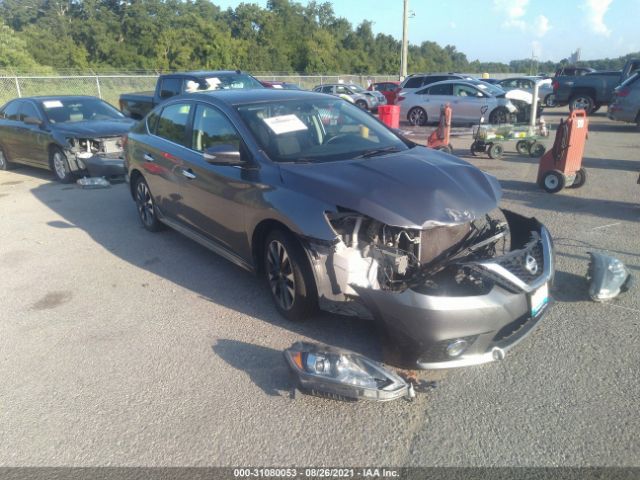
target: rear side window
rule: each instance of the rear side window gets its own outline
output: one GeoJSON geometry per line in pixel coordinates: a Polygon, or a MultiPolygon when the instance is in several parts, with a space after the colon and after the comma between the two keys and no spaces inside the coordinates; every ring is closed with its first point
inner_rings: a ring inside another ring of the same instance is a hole
{"type": "Polygon", "coordinates": [[[423,82],[423,77],[410,77],[406,82],[403,88],[419,88],[422,86],[423,82]]]}
{"type": "Polygon", "coordinates": [[[8,104],[0,114],[0,118],[4,118],[8,120],[15,120],[15,121],[19,120],[19,112],[20,106],[23,102],[19,101],[15,101],[8,104]]]}
{"type": "Polygon", "coordinates": [[[187,146],[186,136],[187,126],[191,105],[184,103],[179,103],[168,106],[163,109],[157,124],[156,135],[175,143],[182,145],[187,146]]]}
{"type": "Polygon", "coordinates": [[[182,79],[176,78],[166,78],[161,81],[160,92],[160,98],[169,98],[176,95],[180,94],[182,89],[182,79]]]}
{"type": "Polygon", "coordinates": [[[333,87],[331,86],[323,86],[321,90],[322,93],[333,93],[333,87]]]}
{"type": "Polygon", "coordinates": [[[240,139],[234,127],[227,117],[221,112],[214,108],[202,105],[198,105],[195,112],[192,133],[192,137],[191,148],[200,152],[204,152],[208,148],[219,145],[229,145],[240,146],[240,139]]]}
{"type": "Polygon", "coordinates": [[[435,85],[427,89],[427,94],[432,95],[452,95],[452,84],[443,84],[441,85],[435,85]]]}

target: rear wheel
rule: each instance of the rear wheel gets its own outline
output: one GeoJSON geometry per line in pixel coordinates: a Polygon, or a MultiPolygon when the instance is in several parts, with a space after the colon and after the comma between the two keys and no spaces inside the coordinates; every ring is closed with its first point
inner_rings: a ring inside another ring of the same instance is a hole
{"type": "Polygon", "coordinates": [[[302,247],[292,235],[281,230],[272,230],[267,237],[264,248],[264,266],[265,274],[272,298],[279,313],[289,320],[294,321],[301,321],[312,315],[317,310],[317,293],[310,265],[302,247]]]}
{"type": "Polygon", "coordinates": [[[8,170],[12,168],[13,164],[9,162],[5,153],[4,149],[0,146],[0,170],[8,170]]]}
{"type": "Polygon", "coordinates": [[[362,100],[357,100],[356,103],[356,105],[360,108],[364,110],[368,110],[368,107],[366,101],[362,100]]]}
{"type": "Polygon", "coordinates": [[[570,100],[569,107],[571,111],[579,109],[585,110],[587,114],[591,114],[594,111],[595,103],[593,99],[590,95],[586,94],[578,94],[573,96],[570,100]]]}
{"type": "Polygon", "coordinates": [[[553,108],[554,107],[557,105],[555,97],[555,94],[548,94],[544,99],[544,105],[547,107],[553,108]]]}
{"type": "Polygon", "coordinates": [[[579,188],[583,186],[586,182],[587,178],[587,173],[586,169],[582,168],[580,168],[575,174],[575,178],[573,184],[569,187],[572,188],[579,188]]]}
{"type": "Polygon", "coordinates": [[[546,147],[542,144],[537,142],[534,142],[529,145],[528,152],[528,154],[532,157],[537,158],[542,157],[546,151],[546,147]]]}
{"type": "Polygon", "coordinates": [[[558,170],[552,170],[545,173],[542,179],[542,186],[545,191],[549,193],[557,193],[565,187],[566,182],[564,174],[558,170]]]}
{"type": "Polygon", "coordinates": [[[529,153],[529,144],[530,143],[525,140],[521,140],[516,143],[516,151],[521,155],[528,155],[529,153]]]}
{"type": "Polygon", "coordinates": [[[149,231],[154,232],[162,230],[163,225],[158,218],[154,200],[146,181],[142,176],[138,176],[135,187],[135,200],[138,213],[141,222],[144,228],[149,231]]]}
{"type": "Polygon", "coordinates": [[[502,145],[498,143],[494,143],[489,147],[488,154],[490,158],[494,159],[498,159],[502,158],[503,152],[504,150],[502,145]]]}
{"type": "Polygon", "coordinates": [[[50,153],[50,167],[53,172],[56,179],[62,183],[72,183],[74,176],[71,170],[66,156],[60,148],[56,147],[52,147],[50,153]]]}
{"type": "Polygon", "coordinates": [[[413,107],[408,113],[408,120],[412,125],[417,126],[423,126],[427,124],[428,119],[426,111],[420,107],[413,107]]]}

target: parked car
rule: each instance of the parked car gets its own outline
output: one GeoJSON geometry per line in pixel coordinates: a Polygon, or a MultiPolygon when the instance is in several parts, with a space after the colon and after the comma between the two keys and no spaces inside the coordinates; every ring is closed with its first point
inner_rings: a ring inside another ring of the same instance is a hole
{"type": "Polygon", "coordinates": [[[388,81],[384,82],[380,82],[372,83],[366,90],[372,91],[376,91],[382,93],[386,99],[388,105],[394,105],[396,100],[397,94],[400,88],[399,86],[400,82],[394,81],[388,81]]]}
{"type": "Polygon", "coordinates": [[[325,84],[314,87],[313,91],[316,92],[351,98],[355,104],[362,109],[374,112],[377,110],[380,105],[385,105],[387,101],[385,97],[382,93],[375,91],[367,91],[360,86],[355,84],[325,84]]]}
{"type": "Polygon", "coordinates": [[[533,76],[525,76],[521,77],[514,77],[501,80],[496,84],[506,91],[517,89],[525,91],[533,94],[535,84],[538,83],[538,95],[541,102],[544,106],[551,107],[555,107],[555,96],[551,80],[533,76]]]}
{"type": "Polygon", "coordinates": [[[120,110],[127,116],[137,120],[141,119],[155,106],[172,97],[186,92],[231,89],[248,89],[265,88],[259,81],[247,73],[238,70],[234,71],[200,71],[160,75],[157,81],[155,90],[151,92],[145,92],[126,94],[121,95],[119,99],[120,110]]]}
{"type": "Polygon", "coordinates": [[[279,89],[296,90],[304,90],[300,86],[294,83],[289,82],[277,81],[270,81],[260,80],[260,82],[264,87],[269,88],[279,89]]]}
{"type": "Polygon", "coordinates": [[[611,102],[614,89],[640,68],[640,59],[633,59],[627,61],[622,71],[613,71],[593,72],[580,76],[568,76],[556,77],[553,81],[556,104],[561,105],[569,105],[569,109],[585,109],[588,114],[596,111],[603,105],[607,105],[611,102]]]}
{"type": "Polygon", "coordinates": [[[439,82],[447,80],[474,80],[470,77],[454,73],[430,74],[419,73],[410,75],[404,79],[400,85],[400,90],[397,95],[404,95],[422,89],[427,86],[439,82]]]}
{"type": "Polygon", "coordinates": [[[78,175],[105,176],[125,175],[122,153],[122,137],[134,123],[115,108],[99,98],[88,96],[44,96],[39,97],[26,97],[10,101],[0,109],[0,169],[5,170],[17,163],[51,170],[59,181],[65,183],[72,182],[78,175]]]}
{"type": "Polygon", "coordinates": [[[613,99],[608,110],[608,117],[611,119],[631,123],[635,123],[640,131],[640,72],[635,73],[614,90],[613,99]]]}
{"type": "Polygon", "coordinates": [[[562,67],[556,70],[555,77],[568,76],[581,76],[597,71],[590,67],[584,67],[568,66],[566,67],[562,67]]]}
{"type": "Polygon", "coordinates": [[[401,106],[400,117],[405,118],[413,125],[423,126],[430,122],[438,122],[441,106],[449,102],[452,108],[452,123],[477,123],[483,115],[491,123],[507,123],[518,112],[512,101],[505,97],[505,93],[502,89],[478,80],[462,80],[458,79],[439,82],[417,91],[399,95],[396,102],[401,106]]]}
{"type": "Polygon", "coordinates": [[[264,276],[277,311],[290,320],[304,320],[319,308],[379,321],[402,343],[415,368],[438,368],[471,365],[499,359],[534,328],[549,304],[548,285],[555,271],[550,233],[537,220],[496,208],[502,194],[498,180],[459,158],[420,146],[402,138],[359,107],[332,96],[313,93],[267,89],[241,92],[197,93],[174,98],[156,108],[131,131],[125,148],[131,191],[143,227],[154,232],[168,225],[241,267],[264,276]]]}

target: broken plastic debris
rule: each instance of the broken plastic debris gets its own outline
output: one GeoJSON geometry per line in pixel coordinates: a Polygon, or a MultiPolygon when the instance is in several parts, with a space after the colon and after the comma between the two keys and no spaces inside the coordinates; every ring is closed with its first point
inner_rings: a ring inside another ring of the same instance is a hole
{"type": "Polygon", "coordinates": [[[615,257],[596,252],[588,252],[591,258],[587,274],[587,279],[589,282],[589,295],[593,301],[600,302],[612,299],[629,289],[632,283],[632,276],[623,263],[615,257]]]}
{"type": "Polygon", "coordinates": [[[104,177],[84,177],[77,180],[77,184],[86,189],[91,189],[106,188],[110,187],[109,181],[104,177]]]}

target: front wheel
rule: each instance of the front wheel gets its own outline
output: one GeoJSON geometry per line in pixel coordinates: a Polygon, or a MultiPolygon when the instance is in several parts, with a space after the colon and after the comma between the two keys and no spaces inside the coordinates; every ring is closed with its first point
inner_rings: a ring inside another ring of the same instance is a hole
{"type": "Polygon", "coordinates": [[[52,147],[50,154],[50,167],[53,172],[56,179],[62,183],[71,183],[75,177],[72,173],[66,156],[59,147],[52,147]]]}
{"type": "Polygon", "coordinates": [[[566,181],[564,174],[558,170],[552,170],[545,173],[542,179],[542,186],[545,191],[549,193],[557,193],[565,187],[566,181]]]}
{"type": "Polygon", "coordinates": [[[553,107],[557,106],[556,97],[555,99],[555,94],[548,94],[544,99],[544,104],[546,107],[553,108],[553,107]]]}
{"type": "Polygon", "coordinates": [[[364,110],[368,110],[368,107],[366,101],[362,100],[358,100],[357,102],[356,100],[356,105],[360,108],[364,110]]]}
{"type": "Polygon", "coordinates": [[[310,265],[302,247],[291,234],[280,230],[273,230],[267,237],[264,248],[264,270],[272,298],[279,313],[289,320],[294,321],[302,321],[312,315],[317,309],[317,293],[310,265]]]}
{"type": "Polygon", "coordinates": [[[1,146],[0,148],[0,170],[8,170],[12,168],[13,164],[9,162],[4,150],[1,146]]]}
{"type": "Polygon", "coordinates": [[[411,125],[418,126],[426,126],[428,118],[426,112],[423,108],[419,107],[413,107],[408,113],[408,120],[411,125]]]}
{"type": "Polygon", "coordinates": [[[490,124],[501,124],[508,123],[508,119],[509,115],[507,109],[503,108],[498,108],[491,112],[489,119],[490,124]]]}
{"type": "Polygon", "coordinates": [[[584,110],[588,115],[592,113],[595,107],[595,103],[591,96],[584,94],[578,94],[571,98],[569,105],[570,111],[580,109],[584,110]]]}
{"type": "Polygon", "coordinates": [[[546,150],[546,148],[543,144],[536,142],[534,142],[529,145],[528,152],[531,157],[537,158],[541,157],[545,154],[546,150]]]}
{"type": "Polygon", "coordinates": [[[529,153],[529,142],[525,140],[519,140],[516,144],[516,151],[521,155],[528,155],[529,153]]]}
{"type": "Polygon", "coordinates": [[[488,152],[489,157],[493,159],[498,159],[502,158],[504,149],[502,145],[498,143],[494,143],[489,147],[488,152]]]}

